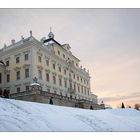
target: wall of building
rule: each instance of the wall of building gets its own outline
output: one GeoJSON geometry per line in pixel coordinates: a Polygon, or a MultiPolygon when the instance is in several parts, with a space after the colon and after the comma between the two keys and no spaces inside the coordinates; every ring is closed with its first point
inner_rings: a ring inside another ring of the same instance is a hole
{"type": "Polygon", "coordinates": [[[19,48],[14,48],[10,50],[4,51],[3,52],[1,55],[0,59],[2,59],[6,65],[6,61],[9,61],[9,66],[6,66],[6,69],[5,76],[8,74],[10,74],[10,80],[8,83],[6,79],[5,78],[5,83],[4,88],[6,89],[10,89],[10,93],[14,93],[18,91],[16,91],[17,87],[20,87],[21,89],[21,91],[25,91],[25,89],[26,85],[30,85],[31,79],[32,79],[31,74],[29,78],[25,78],[25,68],[28,67],[30,72],[28,73],[32,74],[32,67],[29,65],[33,64],[31,62],[31,55],[30,50],[31,52],[31,46],[29,45],[21,45],[23,46],[19,46],[19,48]],[[16,77],[16,72],[19,71],[20,71],[20,80],[17,80],[16,77]],[[25,54],[29,53],[27,54],[29,54],[29,60],[25,61],[25,54]],[[20,59],[20,63],[16,63],[16,57],[19,57],[20,59]]]}
{"type": "MultiPolygon", "coordinates": [[[[46,51],[44,48],[34,48],[34,65],[35,77],[38,77],[38,81],[41,85],[45,91],[49,89],[52,92],[56,91],[59,94],[68,94],[69,97],[68,90],[69,87],[70,89],[70,85],[69,80],[71,80],[72,84],[72,89],[74,89],[74,82],[75,84],[76,90],[75,88],[76,93],[76,97],[79,98],[91,98],[90,89],[90,78],[88,73],[80,69],[79,67],[72,66],[71,65],[69,69],[66,62],[66,60],[62,59],[62,56],[59,57],[58,54],[56,55],[59,47],[59,51],[60,55],[62,55],[64,54],[66,59],[69,57],[67,53],[59,46],[55,44],[54,43],[52,47],[53,47],[55,54],[52,51],[51,55],[47,47],[46,51]],[[42,79],[39,79],[38,74],[38,70],[41,70],[42,72],[42,79]],[[46,80],[46,73],[48,73],[50,77],[50,81],[48,83],[46,80]],[[57,76],[56,77],[56,84],[53,84],[53,75],[57,76]],[[59,85],[59,80],[60,76],[62,81],[62,86],[59,85]],[[64,83],[65,80],[67,80],[67,88],[65,88],[64,83]],[[46,65],[46,60],[50,61],[49,62],[49,66],[46,65]],[[38,57],[41,57],[42,62],[39,62],[38,57]],[[69,76],[70,71],[72,71],[71,74],[71,79],[69,76]],[[82,85],[83,87],[83,92],[82,94],[81,87],[82,85]],[[53,68],[53,64],[55,64],[55,71],[53,68]],[[59,71],[59,67],[61,67],[61,72],[59,71]],[[66,74],[64,74],[64,69],[66,70],[66,74]],[[79,76],[79,80],[77,80],[77,76],[79,76]],[[78,85],[80,90],[78,93],[78,85]],[[75,78],[73,78],[73,75],[75,75],[75,78]],[[58,48],[56,49],[54,49],[54,48],[58,48]],[[82,81],[81,79],[82,77],[82,81]]],[[[51,47],[49,44],[49,48],[51,47]]],[[[75,63],[77,60],[76,58],[75,63]]],[[[74,58],[73,59],[74,61],[74,58]]]]}
{"type": "Polygon", "coordinates": [[[1,76],[0,79],[1,77],[0,82],[0,90],[3,90],[4,89],[5,81],[5,66],[1,64],[0,65],[0,72],[1,76]]]}
{"type": "Polygon", "coordinates": [[[3,88],[10,90],[11,95],[12,94],[17,92],[17,88],[20,87],[20,91],[22,92],[26,90],[26,86],[29,86],[32,82],[33,84],[33,78],[36,77],[38,78],[38,82],[41,86],[43,91],[48,91],[48,90],[53,93],[56,92],[57,94],[61,94],[65,96],[67,95],[68,97],[72,96],[73,98],[80,99],[93,100],[96,104],[97,100],[97,96],[96,95],[92,96],[90,89],[90,78],[89,73],[85,71],[86,70],[80,67],[79,68],[79,64],[80,60],[73,56],[70,50],[71,49],[67,50],[64,48],[69,45],[67,45],[61,46],[55,43],[47,45],[42,44],[33,37],[32,36],[28,38],[20,41],[19,42],[19,43],[12,44],[11,46],[5,48],[4,47],[2,52],[0,52],[0,60],[3,60],[6,64],[6,61],[9,61],[9,66],[6,67],[6,71],[5,75],[10,74],[10,82],[6,82],[6,83],[3,88]],[[25,68],[29,67],[29,78],[25,78],[25,68]],[[20,71],[20,80],[16,79],[16,71],[20,71]],[[29,54],[29,60],[25,62],[25,54],[29,54]],[[42,74],[42,79],[39,78],[39,76],[38,71],[41,70],[42,74]],[[20,63],[16,63],[16,57],[20,57],[20,63]],[[56,84],[53,83],[53,78],[54,74],[56,77],[56,84]],[[49,75],[49,81],[46,81],[46,76],[47,72],[49,75]],[[63,81],[67,80],[67,86],[66,88],[63,81]],[[47,59],[49,62],[49,66],[47,66],[46,61],[47,59]],[[61,79],[62,85],[59,84],[59,79],[61,79]],[[53,64],[55,64],[55,69],[53,69],[53,64]],[[39,57],[41,57],[41,62],[39,61],[39,57]],[[61,67],[61,72],[59,71],[59,67],[61,67]],[[71,88],[70,86],[70,81],[72,84],[71,88]],[[66,70],[66,74],[65,75],[64,70],[66,70]],[[62,56],[65,55],[65,58],[62,56]],[[79,77],[79,81],[78,79],[77,77],[79,77]],[[78,88],[79,86],[79,90],[78,92],[78,88]],[[75,79],[74,77],[75,74],[75,79]],[[74,87],[75,84],[75,89],[74,87]],[[83,91],[82,89],[83,86],[83,91]]]}
{"type": "Polygon", "coordinates": [[[35,90],[31,90],[33,91],[24,92],[19,94],[15,94],[11,95],[11,97],[9,98],[20,100],[35,102],[41,103],[50,104],[50,100],[52,100],[53,104],[53,105],[66,106],[71,107],[75,107],[87,109],[91,109],[91,105],[92,107],[92,109],[101,109],[103,108],[99,105],[94,103],[95,102],[83,101],[81,99],[81,101],[74,98],[70,98],[65,96],[61,96],[53,93],[49,93],[45,91],[35,90]]]}

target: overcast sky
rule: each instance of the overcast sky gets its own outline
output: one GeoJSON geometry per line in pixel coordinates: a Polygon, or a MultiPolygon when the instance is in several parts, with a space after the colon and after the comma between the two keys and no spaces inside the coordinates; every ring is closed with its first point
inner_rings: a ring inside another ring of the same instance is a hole
{"type": "Polygon", "coordinates": [[[122,101],[127,105],[132,105],[135,103],[140,103],[140,9],[0,9],[0,48],[2,48],[5,42],[8,46],[13,38],[17,41],[21,39],[21,34],[25,37],[29,37],[29,30],[33,30],[33,36],[40,40],[43,37],[48,35],[49,29],[51,25],[52,30],[55,35],[55,40],[62,44],[67,43],[71,46],[73,54],[81,60],[81,64],[88,69],[89,69],[91,77],[91,86],[92,92],[98,96],[100,102],[103,99],[106,104],[110,104],[112,107],[116,107],[120,105],[122,101]]]}

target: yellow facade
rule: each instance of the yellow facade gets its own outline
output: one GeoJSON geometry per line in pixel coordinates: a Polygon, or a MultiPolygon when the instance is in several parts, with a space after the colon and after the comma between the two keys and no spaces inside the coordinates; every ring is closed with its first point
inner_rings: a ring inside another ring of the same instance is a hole
{"type": "MultiPolygon", "coordinates": [[[[6,88],[10,89],[11,94],[16,92],[17,87],[21,87],[21,92],[27,90],[24,88],[34,82],[34,77],[38,77],[38,82],[42,87],[43,90],[47,90],[49,89],[52,94],[55,90],[58,94],[68,95],[69,96],[70,95],[69,90],[73,91],[75,92],[71,95],[76,97],[77,98],[85,98],[90,100],[93,95],[91,97],[90,84],[90,77],[88,72],[84,69],[80,67],[79,66],[80,60],[74,56],[73,55],[70,50],[70,46],[67,44],[61,45],[52,38],[50,38],[46,41],[48,44],[43,43],[37,40],[32,36],[28,38],[20,41],[7,47],[3,48],[0,52],[0,60],[2,60],[6,63],[9,59],[9,66],[6,67],[6,74],[10,74],[10,82],[6,83],[5,84],[4,88],[6,88]],[[29,78],[25,78],[25,67],[29,68],[29,78]],[[17,80],[17,76],[15,72],[20,71],[20,80],[17,80]],[[25,60],[25,54],[29,54],[29,58],[28,61],[25,60]],[[39,79],[39,71],[43,72],[42,73],[42,79],[39,79]],[[56,84],[53,84],[53,76],[57,77],[56,78],[56,84]],[[47,72],[49,75],[49,81],[46,81],[46,76],[47,72]],[[19,63],[16,63],[16,57],[19,57],[20,61],[19,63]],[[47,66],[46,60],[50,61],[49,62],[49,66],[47,66]],[[67,81],[67,87],[65,87],[65,82],[63,81],[67,81]],[[55,69],[53,68],[53,64],[55,64],[55,69]],[[53,42],[49,44],[49,41],[53,42]],[[65,69],[66,73],[65,75],[64,71],[65,69]],[[62,85],[60,85],[60,80],[61,82],[62,85]],[[40,61],[41,58],[41,63],[40,61]],[[61,73],[60,71],[61,68],[61,73]]],[[[96,95],[93,97],[96,99],[96,95]]]]}

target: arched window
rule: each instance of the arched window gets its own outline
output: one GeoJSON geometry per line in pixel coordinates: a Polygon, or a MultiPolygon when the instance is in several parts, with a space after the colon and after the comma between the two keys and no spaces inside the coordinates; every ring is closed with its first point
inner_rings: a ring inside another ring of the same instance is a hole
{"type": "Polygon", "coordinates": [[[49,82],[50,80],[49,75],[50,74],[46,73],[46,81],[49,82]]]}
{"type": "Polygon", "coordinates": [[[57,77],[53,76],[53,84],[56,84],[56,78],[57,77]]]}
{"type": "Polygon", "coordinates": [[[62,86],[62,80],[63,79],[59,78],[59,86],[62,86]]]}

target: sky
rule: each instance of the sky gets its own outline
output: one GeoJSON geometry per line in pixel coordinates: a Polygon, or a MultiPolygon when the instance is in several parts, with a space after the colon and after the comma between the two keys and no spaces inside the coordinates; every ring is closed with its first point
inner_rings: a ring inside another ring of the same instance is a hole
{"type": "Polygon", "coordinates": [[[7,45],[11,44],[11,40],[14,39],[17,41],[21,39],[21,36],[28,37],[29,35],[29,31],[32,30],[33,32],[33,36],[39,40],[43,37],[47,37],[51,26],[53,32],[55,36],[55,40],[62,44],[68,43],[71,47],[73,54],[81,60],[81,65],[89,70],[91,78],[91,88],[92,92],[98,96],[99,103],[103,100],[105,104],[110,105],[114,108],[119,107],[123,101],[126,106],[129,105],[133,106],[136,103],[140,103],[140,38],[140,9],[0,9],[0,48],[3,48],[5,42],[7,45]]]}

